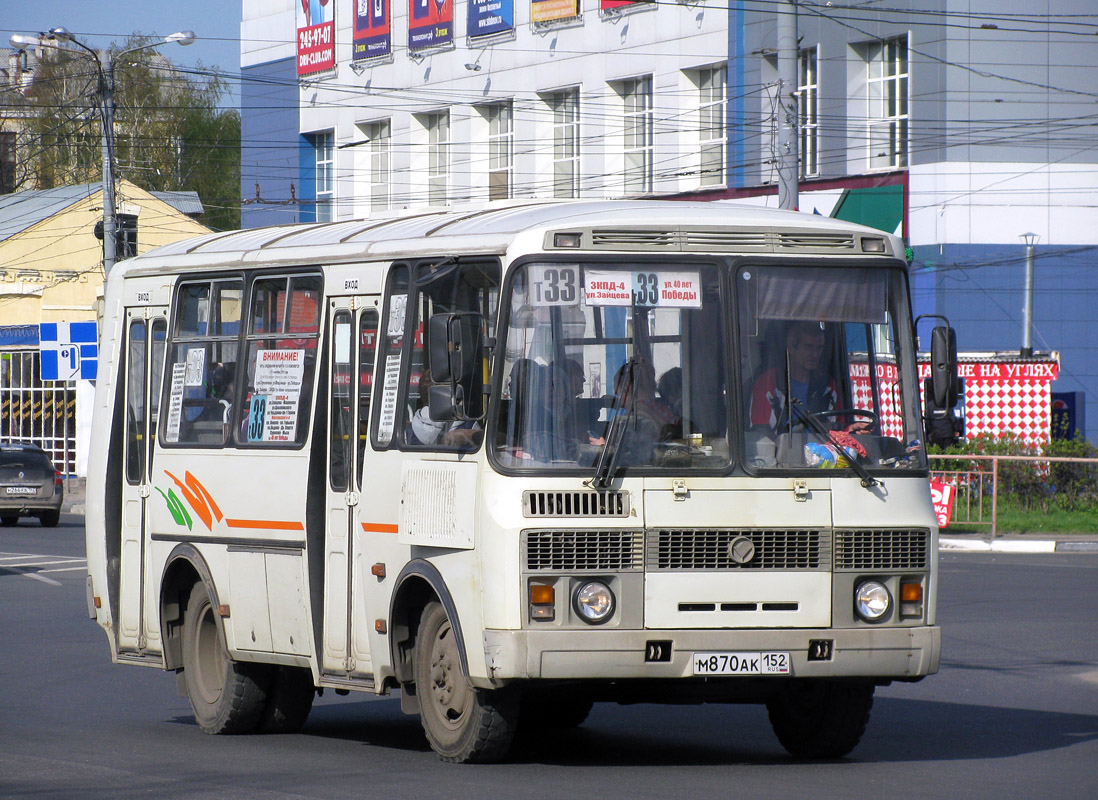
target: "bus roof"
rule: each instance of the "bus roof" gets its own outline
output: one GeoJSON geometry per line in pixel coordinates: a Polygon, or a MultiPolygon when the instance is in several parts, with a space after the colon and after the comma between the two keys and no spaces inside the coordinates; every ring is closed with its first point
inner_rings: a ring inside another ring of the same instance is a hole
{"type": "Polygon", "coordinates": [[[888,233],[817,215],[721,202],[697,202],[666,200],[580,200],[576,201],[516,201],[473,208],[424,211],[386,217],[324,223],[302,223],[211,234],[169,244],[118,264],[117,273],[136,275],[162,271],[264,265],[347,262],[458,253],[503,255],[521,235],[532,249],[541,249],[549,232],[572,231],[584,234],[582,251],[598,250],[658,252],[765,253],[852,255],[867,253],[902,258],[903,242],[888,233]],[[862,248],[861,237],[886,241],[884,252],[862,248]]]}

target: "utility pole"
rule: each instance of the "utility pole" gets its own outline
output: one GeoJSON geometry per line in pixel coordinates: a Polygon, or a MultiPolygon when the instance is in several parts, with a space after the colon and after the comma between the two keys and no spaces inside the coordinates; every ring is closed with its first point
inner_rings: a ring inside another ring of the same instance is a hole
{"type": "Polygon", "coordinates": [[[1030,232],[1020,235],[1025,243],[1025,260],[1022,343],[1020,351],[1021,357],[1030,357],[1033,353],[1031,337],[1033,320],[1034,262],[1034,255],[1035,245],[1039,238],[1038,234],[1030,232]]]}
{"type": "Polygon", "coordinates": [[[779,79],[778,102],[778,180],[779,208],[797,210],[799,203],[798,193],[799,149],[797,90],[798,84],[798,45],[796,0],[785,0],[778,5],[777,20],[778,68],[779,79]]]}
{"type": "Polygon", "coordinates": [[[192,44],[197,38],[193,31],[185,31],[174,33],[160,40],[113,53],[108,47],[101,54],[78,39],[64,27],[57,27],[38,37],[14,34],[10,40],[13,47],[20,48],[30,45],[41,45],[58,41],[68,42],[87,52],[95,62],[98,73],[98,93],[100,104],[102,155],[104,275],[107,278],[117,259],[117,227],[114,166],[114,70],[117,57],[169,43],[177,43],[183,47],[192,44]]]}

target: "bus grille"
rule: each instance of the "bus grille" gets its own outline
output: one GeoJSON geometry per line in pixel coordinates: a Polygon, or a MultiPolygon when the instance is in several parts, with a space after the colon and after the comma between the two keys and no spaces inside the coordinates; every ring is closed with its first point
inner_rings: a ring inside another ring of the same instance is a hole
{"type": "Polygon", "coordinates": [[[528,571],[627,571],[640,570],[643,565],[643,531],[592,530],[588,531],[525,531],[526,567],[528,571]]]}
{"type": "Polygon", "coordinates": [[[734,569],[795,570],[813,570],[828,569],[830,560],[830,540],[827,531],[809,530],[651,530],[647,534],[646,568],[651,571],[716,570],[734,569]],[[733,557],[733,544],[742,538],[749,540],[753,546],[753,555],[748,559],[740,561],[733,557]]]}
{"type": "Polygon", "coordinates": [[[584,491],[536,491],[528,490],[523,493],[523,512],[525,517],[629,517],[629,493],[620,491],[606,492],[584,491]]]}
{"type": "Polygon", "coordinates": [[[835,570],[895,570],[924,569],[928,566],[929,530],[835,530],[835,570]]]}

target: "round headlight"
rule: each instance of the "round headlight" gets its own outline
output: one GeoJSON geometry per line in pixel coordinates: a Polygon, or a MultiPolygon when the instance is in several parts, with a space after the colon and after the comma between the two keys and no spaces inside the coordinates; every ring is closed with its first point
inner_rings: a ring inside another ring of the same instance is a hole
{"type": "Polygon", "coordinates": [[[887,588],[883,583],[875,580],[867,580],[858,585],[855,592],[855,608],[859,616],[866,621],[873,622],[880,620],[889,612],[891,605],[891,598],[887,588]]]}
{"type": "Polygon", "coordinates": [[[614,594],[607,585],[599,581],[588,581],[578,586],[573,596],[573,606],[577,614],[586,622],[593,624],[599,624],[606,621],[613,614],[615,603],[614,594]]]}

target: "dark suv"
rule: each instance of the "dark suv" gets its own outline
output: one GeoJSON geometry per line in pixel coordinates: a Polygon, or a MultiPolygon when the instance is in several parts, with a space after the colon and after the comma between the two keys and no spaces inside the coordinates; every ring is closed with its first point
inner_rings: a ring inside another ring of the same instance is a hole
{"type": "Polygon", "coordinates": [[[46,452],[33,444],[0,444],[0,523],[5,526],[16,525],[20,516],[37,516],[43,526],[53,527],[58,524],[63,497],[63,483],[61,475],[55,468],[46,452]]]}

